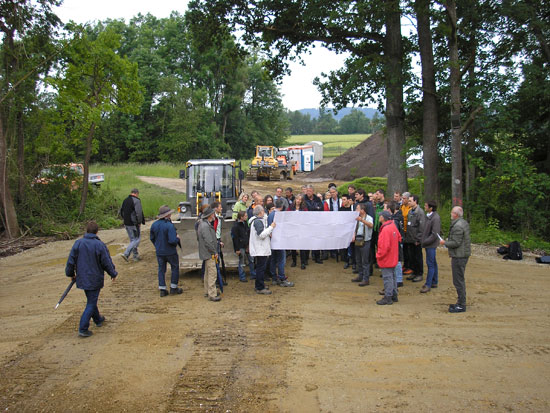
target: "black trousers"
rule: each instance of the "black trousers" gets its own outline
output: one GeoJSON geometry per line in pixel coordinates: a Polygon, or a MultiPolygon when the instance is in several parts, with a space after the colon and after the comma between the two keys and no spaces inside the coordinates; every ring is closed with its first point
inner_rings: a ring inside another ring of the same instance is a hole
{"type": "Polygon", "coordinates": [[[423,257],[422,248],[420,244],[418,245],[412,244],[408,244],[411,245],[411,267],[410,267],[413,271],[415,275],[423,275],[423,257]]]}
{"type": "Polygon", "coordinates": [[[414,244],[408,243],[403,243],[404,267],[408,269],[412,269],[413,264],[412,263],[413,250],[414,244]]]}
{"type": "MultiPolygon", "coordinates": [[[[304,264],[308,257],[308,251],[303,251],[301,250],[299,254],[300,254],[300,263],[303,264],[304,264]]],[[[291,253],[292,260],[295,264],[296,263],[297,257],[297,252],[296,250],[292,250],[291,253]]]]}

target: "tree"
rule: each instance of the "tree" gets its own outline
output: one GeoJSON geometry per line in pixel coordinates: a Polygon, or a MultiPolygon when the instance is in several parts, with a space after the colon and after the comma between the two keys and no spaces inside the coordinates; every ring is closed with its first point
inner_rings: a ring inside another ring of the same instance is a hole
{"type": "Polygon", "coordinates": [[[422,139],[424,174],[425,178],[424,183],[424,194],[427,200],[435,200],[439,199],[438,165],[438,112],[439,106],[437,100],[436,82],[431,30],[430,25],[430,0],[415,0],[414,7],[416,15],[418,36],[418,42],[420,53],[422,72],[422,139]]]}
{"type": "Polygon", "coordinates": [[[81,27],[69,26],[74,32],[74,37],[67,46],[64,65],[55,78],[51,78],[51,83],[58,91],[61,116],[66,126],[68,134],[79,140],[84,140],[84,172],[81,202],[79,211],[83,214],[86,204],[88,189],[89,166],[92,149],[94,134],[102,116],[113,112],[114,108],[127,113],[138,112],[143,99],[137,76],[137,65],[130,62],[116,53],[119,43],[119,37],[113,30],[107,29],[99,34],[95,39],[81,27]]]}
{"type": "Polygon", "coordinates": [[[354,108],[350,113],[342,118],[339,123],[339,127],[340,133],[347,134],[368,133],[372,132],[369,120],[364,113],[354,108]]]}
{"type": "Polygon", "coordinates": [[[50,37],[59,20],[51,11],[52,6],[60,5],[60,1],[52,0],[45,0],[38,2],[1,0],[0,5],[0,30],[3,35],[1,52],[0,87],[0,190],[3,224],[9,238],[16,237],[19,233],[16,211],[9,182],[10,169],[10,153],[17,152],[17,159],[19,198],[23,198],[24,176],[24,135],[23,115],[25,107],[36,94],[36,85],[41,74],[47,71],[53,52],[49,44],[50,37]],[[10,150],[15,141],[16,151],[10,150]]]}
{"type": "Polygon", "coordinates": [[[265,50],[270,53],[270,68],[275,75],[281,75],[287,69],[286,60],[307,52],[308,48],[318,43],[339,53],[350,52],[351,56],[346,62],[346,68],[330,74],[326,82],[316,81],[324,97],[323,104],[331,102],[339,109],[350,103],[356,104],[376,100],[379,93],[386,94],[386,129],[389,159],[388,182],[389,191],[404,191],[407,187],[405,164],[405,148],[403,94],[403,85],[406,78],[403,41],[400,29],[401,13],[398,0],[385,0],[381,8],[380,2],[374,0],[361,2],[319,0],[313,1],[301,1],[285,0],[281,1],[261,0],[253,3],[243,0],[231,0],[203,1],[197,0],[190,3],[189,12],[198,21],[225,21],[226,17],[235,26],[242,28],[244,41],[250,44],[262,44],[265,50]]]}

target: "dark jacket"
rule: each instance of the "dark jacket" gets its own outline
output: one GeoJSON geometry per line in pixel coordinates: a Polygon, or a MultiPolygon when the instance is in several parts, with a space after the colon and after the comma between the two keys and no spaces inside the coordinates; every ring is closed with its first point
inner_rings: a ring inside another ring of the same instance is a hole
{"type": "Polygon", "coordinates": [[[434,211],[430,216],[426,216],[426,220],[422,237],[421,246],[424,248],[436,248],[439,246],[440,242],[438,235],[441,231],[441,222],[440,217],[438,213],[434,211]]]}
{"type": "Polygon", "coordinates": [[[244,249],[248,248],[249,240],[250,236],[247,222],[238,221],[233,224],[233,226],[231,229],[231,235],[234,247],[234,251],[239,251],[240,249],[244,249]]]}
{"type": "Polygon", "coordinates": [[[169,256],[177,254],[177,249],[178,241],[176,229],[174,225],[170,220],[164,219],[159,219],[152,224],[150,231],[150,241],[154,244],[156,251],[156,255],[161,256],[169,256]]]}
{"type": "Polygon", "coordinates": [[[450,257],[459,258],[468,258],[471,254],[470,235],[470,231],[468,222],[462,218],[455,219],[451,223],[449,237],[445,244],[448,249],[449,255],[450,257]]]}
{"type": "Polygon", "coordinates": [[[114,266],[107,248],[105,244],[100,240],[96,234],[86,233],[83,238],[77,240],[73,246],[67,261],[65,272],[67,277],[73,277],[76,273],[76,283],[78,288],[86,290],[94,290],[101,289],[104,285],[104,270],[114,279],[118,274],[114,266]]]}
{"type": "Polygon", "coordinates": [[[406,234],[405,235],[405,243],[420,243],[422,239],[422,235],[424,230],[425,220],[425,214],[423,210],[418,206],[413,210],[411,209],[408,214],[406,234]]]}
{"type": "Polygon", "coordinates": [[[123,202],[121,209],[121,214],[123,218],[125,226],[138,226],[141,224],[145,224],[145,220],[140,199],[137,196],[129,195],[123,202]]]}
{"type": "Polygon", "coordinates": [[[305,195],[304,198],[305,203],[308,211],[322,211],[324,210],[323,201],[320,199],[315,195],[313,195],[312,199],[309,199],[307,195],[305,195]]]}

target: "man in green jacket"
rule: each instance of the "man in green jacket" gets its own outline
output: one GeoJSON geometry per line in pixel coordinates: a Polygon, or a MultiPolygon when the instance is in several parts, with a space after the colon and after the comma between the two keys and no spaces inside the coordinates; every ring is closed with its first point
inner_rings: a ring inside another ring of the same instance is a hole
{"type": "Polygon", "coordinates": [[[470,237],[470,231],[468,222],[463,219],[463,209],[458,206],[454,206],[451,212],[451,223],[449,236],[447,240],[441,240],[440,244],[448,248],[452,269],[453,283],[457,291],[458,299],[456,304],[451,304],[449,307],[449,313],[460,313],[466,311],[466,290],[464,273],[468,259],[471,254],[470,237]]]}

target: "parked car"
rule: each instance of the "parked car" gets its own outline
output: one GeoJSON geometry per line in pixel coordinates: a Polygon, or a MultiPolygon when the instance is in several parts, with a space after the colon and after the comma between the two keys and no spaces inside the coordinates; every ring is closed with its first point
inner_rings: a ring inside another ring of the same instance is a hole
{"type": "MultiPolygon", "coordinates": [[[[74,190],[78,188],[82,182],[82,178],[84,171],[83,165],[79,163],[69,163],[71,164],[59,165],[54,165],[44,168],[33,182],[33,184],[47,184],[57,177],[62,177],[66,180],[69,175],[77,175],[71,182],[71,190],[74,190]]],[[[104,173],[90,173],[88,179],[89,183],[98,187],[105,181],[104,173]]]]}

